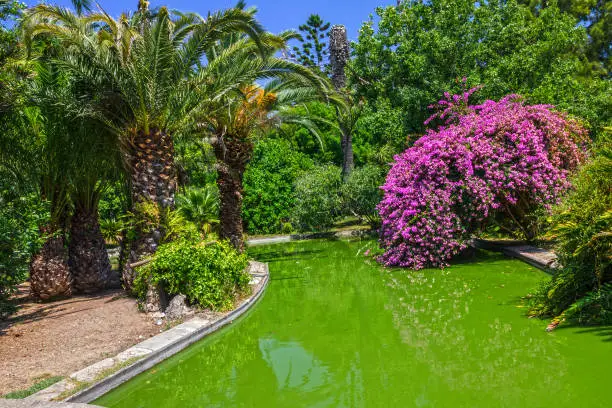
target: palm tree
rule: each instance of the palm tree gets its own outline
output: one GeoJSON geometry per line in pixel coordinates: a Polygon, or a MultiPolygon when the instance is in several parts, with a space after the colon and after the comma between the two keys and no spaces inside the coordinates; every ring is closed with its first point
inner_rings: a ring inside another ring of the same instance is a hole
{"type": "Polygon", "coordinates": [[[340,132],[341,140],[341,147],[343,156],[342,165],[342,174],[345,182],[354,168],[354,159],[352,143],[352,136],[356,123],[359,118],[362,109],[361,104],[356,104],[352,101],[352,97],[346,87],[346,79],[345,68],[349,60],[350,54],[350,49],[347,37],[346,27],[342,25],[335,25],[331,28],[329,48],[332,82],[338,94],[335,105],[337,117],[337,127],[340,132]]]}
{"type": "MultiPolygon", "coordinates": [[[[41,160],[31,163],[42,179],[42,193],[51,203],[51,221],[45,232],[52,235],[41,253],[50,255],[49,248],[55,248],[57,252],[64,247],[63,240],[67,237],[68,244],[67,259],[73,291],[89,293],[105,288],[109,277],[110,264],[98,220],[97,208],[101,193],[116,176],[116,170],[120,162],[115,135],[102,125],[91,118],[88,105],[81,103],[79,96],[83,85],[77,82],[68,74],[60,70],[48,56],[41,56],[34,65],[35,79],[29,88],[30,102],[38,114],[30,121],[31,129],[36,132],[41,148],[41,160]]],[[[51,281],[58,282],[57,273],[50,272],[43,257],[35,257],[31,270],[31,280],[34,293],[38,295],[55,291],[47,288],[51,281]]],[[[59,253],[52,258],[59,259],[59,253]]]]}
{"type": "Polygon", "coordinates": [[[337,91],[329,100],[334,107],[336,112],[336,121],[329,124],[340,132],[341,148],[343,156],[342,165],[342,176],[344,181],[347,181],[354,167],[354,157],[352,143],[352,136],[356,129],[357,123],[363,110],[363,102],[355,102],[349,90],[345,88],[337,91]]]}
{"type": "Polygon", "coordinates": [[[247,164],[252,157],[254,141],[263,134],[266,128],[282,121],[300,123],[313,129],[307,118],[290,115],[287,108],[295,104],[324,98],[330,87],[328,81],[320,74],[299,64],[275,57],[277,51],[285,48],[288,40],[295,37],[294,33],[288,32],[277,36],[271,34],[261,35],[261,46],[244,36],[231,38],[210,49],[207,55],[208,65],[201,70],[201,74],[213,78],[220,78],[227,84],[201,113],[200,127],[210,134],[217,162],[217,180],[220,196],[220,235],[222,239],[227,239],[241,252],[244,246],[241,210],[242,204],[242,179],[247,164]],[[253,85],[260,80],[268,81],[264,87],[253,85]],[[262,56],[258,51],[263,48],[265,52],[262,56]]]}
{"type": "MultiPolygon", "coordinates": [[[[66,51],[61,60],[63,67],[73,75],[96,89],[105,89],[105,93],[97,94],[97,112],[120,138],[125,166],[130,175],[131,197],[135,214],[139,203],[152,202],[163,208],[174,208],[174,198],[177,187],[177,173],[174,161],[173,135],[183,132],[191,123],[193,114],[202,110],[210,98],[197,90],[212,88],[202,81],[211,79],[198,74],[197,68],[202,65],[202,56],[219,40],[233,33],[246,33],[258,44],[258,36],[264,31],[251,13],[236,8],[211,14],[205,18],[192,14],[170,13],[164,6],[156,11],[149,11],[147,2],[140,0],[138,12],[131,16],[123,15],[116,21],[103,11],[80,16],[60,7],[39,5],[28,12],[28,34],[31,39],[42,33],[51,33],[64,44],[66,51]]],[[[131,288],[134,272],[130,265],[155,251],[163,232],[159,226],[151,231],[136,231],[136,239],[132,243],[123,278],[127,289],[131,288]]]]}

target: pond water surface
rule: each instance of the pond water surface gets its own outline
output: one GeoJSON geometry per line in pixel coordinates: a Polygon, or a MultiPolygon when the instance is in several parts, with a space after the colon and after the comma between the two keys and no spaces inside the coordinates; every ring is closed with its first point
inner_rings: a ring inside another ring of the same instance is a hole
{"type": "Polygon", "coordinates": [[[612,328],[560,328],[548,334],[545,330],[547,322],[525,317],[519,300],[548,275],[521,262],[483,252],[472,262],[460,263],[444,270],[386,270],[362,255],[376,243],[369,241],[310,241],[250,248],[249,253],[255,259],[270,263],[271,281],[262,300],[244,317],[114,390],[93,403],[108,407],[540,407],[612,407],[610,384],[612,371],[612,328]]]}

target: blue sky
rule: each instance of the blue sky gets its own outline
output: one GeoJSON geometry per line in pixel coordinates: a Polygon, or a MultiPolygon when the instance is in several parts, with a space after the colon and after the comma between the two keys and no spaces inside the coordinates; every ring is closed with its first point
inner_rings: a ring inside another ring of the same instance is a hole
{"type": "MultiPolygon", "coordinates": [[[[316,13],[333,24],[344,24],[347,28],[349,39],[355,40],[362,22],[367,21],[370,14],[374,14],[375,8],[382,5],[396,5],[396,0],[359,0],[355,1],[345,0],[340,1],[324,0],[302,0],[298,1],[290,0],[247,0],[247,5],[257,6],[259,19],[268,30],[275,33],[288,29],[297,29],[299,25],[305,22],[309,14],[316,13]]],[[[183,11],[194,11],[201,14],[230,7],[236,4],[235,0],[200,1],[196,0],[151,0],[151,7],[163,5],[183,11]]],[[[102,7],[112,15],[117,16],[123,11],[132,10],[136,8],[138,0],[98,0],[102,7]]],[[[47,3],[70,5],[70,0],[46,0],[47,3]]],[[[33,4],[34,0],[25,0],[27,4],[33,4]]]]}

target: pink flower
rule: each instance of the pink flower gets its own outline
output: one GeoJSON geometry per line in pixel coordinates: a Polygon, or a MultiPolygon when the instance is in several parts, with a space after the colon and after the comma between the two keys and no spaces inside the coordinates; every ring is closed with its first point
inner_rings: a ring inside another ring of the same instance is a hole
{"type": "Polygon", "coordinates": [[[557,201],[562,193],[569,187],[568,174],[584,161],[585,153],[581,145],[587,141],[587,131],[577,123],[546,105],[526,106],[518,95],[508,95],[497,102],[489,100],[478,106],[468,105],[468,98],[479,88],[473,88],[459,96],[446,93],[444,99],[437,104],[444,110],[427,120],[444,119],[442,126],[429,130],[410,148],[395,157],[395,161],[383,186],[384,197],[378,207],[381,216],[380,243],[385,252],[378,260],[388,266],[403,266],[418,269],[428,266],[445,266],[452,257],[464,248],[475,227],[493,215],[515,205],[531,207],[542,205],[546,207],[557,201]]]}

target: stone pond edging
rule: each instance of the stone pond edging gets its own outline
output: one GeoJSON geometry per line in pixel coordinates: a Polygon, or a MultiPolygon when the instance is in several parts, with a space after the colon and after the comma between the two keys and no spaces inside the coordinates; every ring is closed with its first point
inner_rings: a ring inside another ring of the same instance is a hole
{"type": "MultiPolygon", "coordinates": [[[[20,401],[22,405],[5,405],[9,407],[75,407],[82,407],[87,406],[82,404],[72,405],[56,405],[49,402],[60,400],[71,403],[88,403],[98,398],[137,375],[145,371],[233,321],[250,309],[262,295],[269,281],[269,270],[267,264],[250,260],[249,269],[251,280],[252,294],[247,298],[241,301],[238,307],[230,312],[212,320],[196,317],[135,345],[113,357],[102,360],[72,374],[67,378],[40,391],[20,401]]],[[[0,407],[4,406],[3,402],[8,400],[0,399],[0,407]]]]}
{"type": "Polygon", "coordinates": [[[557,260],[557,256],[554,252],[527,244],[523,241],[493,241],[478,239],[474,239],[471,244],[476,248],[490,250],[500,252],[507,256],[519,259],[548,273],[552,273],[557,269],[561,267],[557,260]]]}
{"type": "Polygon", "coordinates": [[[89,404],[75,403],[56,402],[50,401],[37,401],[33,402],[22,399],[0,399],[0,408],[98,408],[98,406],[90,405],[89,404]]]}

